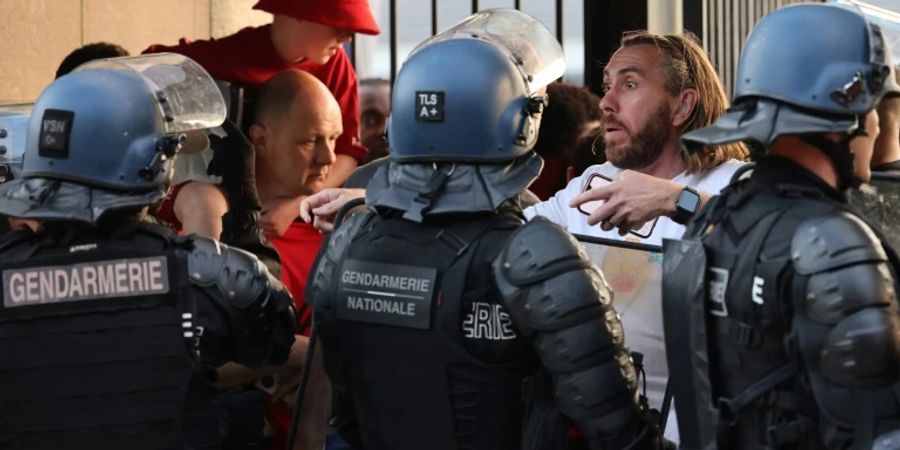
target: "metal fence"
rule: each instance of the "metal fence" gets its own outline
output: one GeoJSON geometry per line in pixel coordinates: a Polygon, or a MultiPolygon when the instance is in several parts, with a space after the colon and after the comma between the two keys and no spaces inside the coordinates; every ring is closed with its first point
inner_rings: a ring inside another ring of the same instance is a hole
{"type": "MultiPolygon", "coordinates": [[[[583,83],[595,90],[599,91],[601,66],[617,46],[622,31],[647,27],[647,0],[427,0],[370,0],[384,10],[379,19],[386,36],[379,42],[377,55],[382,65],[389,57],[389,69],[384,67],[378,75],[392,80],[410,48],[409,38],[401,41],[400,36],[409,25],[400,18],[413,16],[422,28],[419,39],[436,34],[464,16],[446,17],[448,6],[454,14],[465,14],[489,7],[511,7],[531,13],[536,8],[551,14],[538,17],[553,31],[566,49],[570,66],[578,66],[575,83],[583,83]],[[572,16],[573,9],[579,9],[580,17],[572,16]],[[401,8],[410,8],[416,11],[402,11],[401,8]]],[[[682,0],[683,28],[698,35],[717,70],[729,96],[732,92],[739,54],[748,34],[758,20],[771,11],[786,5],[811,1],[807,0],[682,0]]],[[[350,49],[356,65],[358,45],[355,39],[350,49]]]]}
{"type": "MultiPolygon", "coordinates": [[[[365,66],[373,58],[377,58],[378,68],[376,76],[391,79],[395,76],[412,43],[444,30],[467,15],[482,9],[500,7],[510,7],[533,14],[554,32],[562,45],[566,35],[581,54],[571,57],[584,61],[581,31],[581,4],[597,0],[432,0],[428,1],[392,0],[370,0],[385,36],[377,38],[377,44],[364,45],[359,43],[371,38],[359,37],[351,42],[348,49],[354,64],[360,72],[360,62],[365,66]],[[579,16],[576,24],[568,24],[564,15],[569,14],[568,20],[573,21],[572,13],[574,9],[579,16]],[[382,67],[385,61],[389,61],[389,68],[382,67]],[[414,40],[409,38],[410,34],[418,35],[414,40]],[[573,4],[579,8],[570,8],[573,4]]],[[[581,67],[581,61],[577,61],[573,66],[581,67]]],[[[365,78],[366,74],[361,72],[361,77],[365,78]]]]}
{"type": "Polygon", "coordinates": [[[789,4],[809,2],[811,0],[683,0],[683,12],[684,28],[697,34],[702,40],[703,46],[717,70],[729,97],[731,96],[737,67],[739,53],[749,33],[757,21],[769,12],[789,4]]]}

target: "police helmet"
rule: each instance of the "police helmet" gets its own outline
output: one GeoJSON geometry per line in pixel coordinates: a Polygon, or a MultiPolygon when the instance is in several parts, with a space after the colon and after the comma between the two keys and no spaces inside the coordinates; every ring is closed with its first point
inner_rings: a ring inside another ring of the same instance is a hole
{"type": "Polygon", "coordinates": [[[780,135],[836,132],[851,133],[861,126],[860,117],[874,109],[883,96],[900,94],[896,81],[889,48],[879,28],[869,23],[859,11],[834,5],[802,4],[784,7],[765,16],[755,27],[749,36],[741,53],[735,83],[733,106],[713,125],[687,133],[682,138],[688,151],[696,151],[704,146],[749,139],[768,147],[780,135]]]}
{"type": "Polygon", "coordinates": [[[392,105],[387,134],[392,159],[399,162],[421,161],[500,162],[512,160],[529,152],[535,144],[542,111],[546,101],[541,89],[564,73],[565,63],[561,47],[546,27],[529,15],[513,9],[493,9],[474,14],[449,30],[427,40],[414,49],[397,76],[392,92],[392,105]]]}
{"type": "Polygon", "coordinates": [[[185,132],[219,125],[225,118],[225,103],[215,83],[199,65],[184,56],[171,53],[138,57],[116,58],[90,62],[49,85],[35,102],[28,125],[21,181],[3,185],[0,212],[13,216],[47,220],[66,219],[94,222],[107,210],[151,204],[163,197],[174,157],[184,139],[185,132]]]}

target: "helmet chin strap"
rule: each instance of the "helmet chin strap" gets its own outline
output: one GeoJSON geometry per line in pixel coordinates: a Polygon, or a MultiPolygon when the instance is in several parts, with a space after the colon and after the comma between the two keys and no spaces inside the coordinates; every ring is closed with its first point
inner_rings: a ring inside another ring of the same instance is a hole
{"type": "Polygon", "coordinates": [[[862,184],[862,180],[857,177],[854,172],[854,156],[850,149],[850,142],[855,138],[861,136],[867,136],[868,134],[864,127],[865,121],[865,117],[861,115],[858,119],[859,126],[842,140],[836,142],[828,139],[823,134],[804,134],[799,136],[804,142],[821,150],[833,161],[836,167],[838,178],[838,187],[841,191],[851,188],[857,188],[862,184]]]}

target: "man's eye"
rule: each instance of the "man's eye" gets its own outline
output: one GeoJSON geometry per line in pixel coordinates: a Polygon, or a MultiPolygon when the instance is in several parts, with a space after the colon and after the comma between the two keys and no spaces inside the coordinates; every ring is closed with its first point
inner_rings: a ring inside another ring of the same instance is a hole
{"type": "Polygon", "coordinates": [[[361,121],[370,126],[377,126],[385,122],[385,117],[381,114],[369,112],[365,112],[362,114],[361,121]]]}

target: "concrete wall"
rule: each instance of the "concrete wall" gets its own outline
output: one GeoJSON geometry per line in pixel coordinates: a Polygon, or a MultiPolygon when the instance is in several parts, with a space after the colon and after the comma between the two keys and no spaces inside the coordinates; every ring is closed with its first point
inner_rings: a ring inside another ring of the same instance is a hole
{"type": "Polygon", "coordinates": [[[264,24],[271,20],[271,15],[250,9],[257,0],[0,0],[0,100],[0,104],[32,101],[53,78],[58,65],[69,52],[82,45],[99,41],[105,41],[121,45],[134,55],[154,43],[175,44],[181,36],[196,39],[225,36],[246,26],[264,24]]]}

